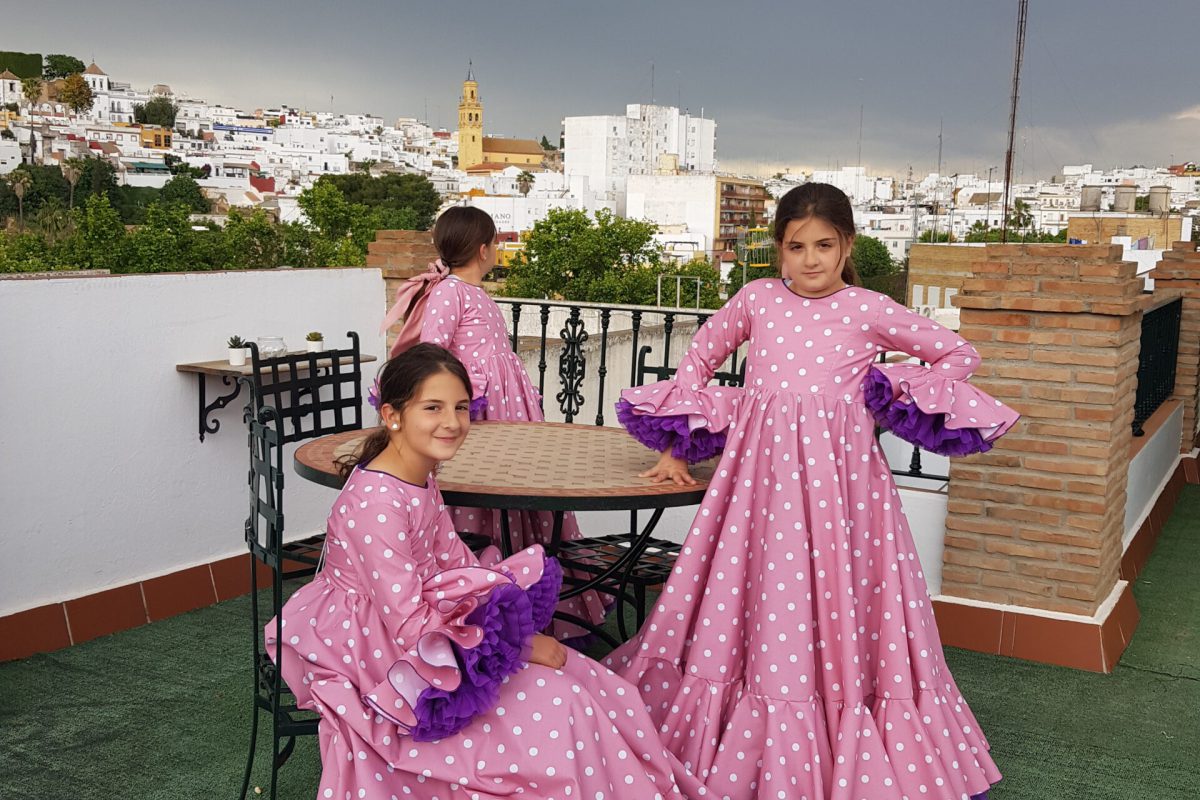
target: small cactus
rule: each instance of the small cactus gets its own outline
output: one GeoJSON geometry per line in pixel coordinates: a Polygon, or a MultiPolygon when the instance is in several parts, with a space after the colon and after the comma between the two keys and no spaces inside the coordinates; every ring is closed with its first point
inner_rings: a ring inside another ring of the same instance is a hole
{"type": "Polygon", "coordinates": [[[306,340],[312,342],[318,342],[323,341],[323,334],[318,331],[311,331],[306,336],[306,340]]]}
{"type": "Polygon", "coordinates": [[[244,340],[239,335],[233,335],[228,339],[227,344],[229,348],[233,349],[244,348],[246,345],[244,340]]]}

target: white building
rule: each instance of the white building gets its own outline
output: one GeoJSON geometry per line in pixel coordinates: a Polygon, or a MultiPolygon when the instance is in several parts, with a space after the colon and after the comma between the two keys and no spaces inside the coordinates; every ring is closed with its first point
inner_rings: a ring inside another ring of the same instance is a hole
{"type": "Polygon", "coordinates": [[[624,115],[566,117],[564,121],[564,172],[571,175],[585,175],[596,190],[608,193],[616,201],[619,213],[625,214],[626,180],[629,176],[651,174],[659,170],[710,172],[716,169],[716,124],[714,120],[691,116],[674,107],[640,104],[629,104],[624,115]]]}
{"type": "Polygon", "coordinates": [[[6,105],[12,103],[22,103],[24,100],[23,92],[21,88],[21,78],[7,69],[0,73],[0,105],[6,105]]]}
{"type": "Polygon", "coordinates": [[[458,183],[458,191],[464,195],[463,204],[480,208],[491,214],[500,232],[520,232],[530,230],[553,209],[582,210],[591,215],[602,208],[616,213],[615,202],[590,190],[587,178],[583,176],[567,176],[563,173],[547,172],[533,173],[534,181],[527,195],[521,194],[517,177],[524,170],[518,165],[513,165],[498,172],[484,175],[463,174],[458,183]]]}
{"type": "Polygon", "coordinates": [[[13,171],[22,163],[22,156],[20,146],[16,140],[0,139],[0,176],[13,171]]]}
{"type": "Polygon", "coordinates": [[[811,182],[831,184],[847,194],[852,202],[859,203],[885,202],[894,199],[894,179],[887,177],[876,177],[868,175],[864,167],[843,167],[837,171],[820,170],[812,172],[811,182]]]}
{"type": "Polygon", "coordinates": [[[718,232],[720,198],[717,181],[712,174],[645,175],[636,174],[628,177],[625,215],[632,219],[647,220],[665,229],[679,228],[700,237],[705,244],[704,250],[711,249],[718,232]]]}

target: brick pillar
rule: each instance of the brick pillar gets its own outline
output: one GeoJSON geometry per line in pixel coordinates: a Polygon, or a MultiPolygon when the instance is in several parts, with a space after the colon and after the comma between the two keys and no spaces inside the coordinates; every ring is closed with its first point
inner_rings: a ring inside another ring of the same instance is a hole
{"type": "MultiPolygon", "coordinates": [[[[982,363],[972,383],[1020,411],[1022,419],[990,452],[951,462],[941,601],[998,609],[996,642],[985,649],[1092,669],[1111,667],[1096,637],[1095,659],[1060,659],[1033,651],[1061,633],[1029,635],[1022,644],[1015,615],[1030,611],[1035,619],[1023,625],[1026,632],[1053,618],[1044,612],[1065,612],[1083,619],[1094,617],[1118,582],[1143,300],[1135,263],[1121,262],[1121,246],[988,245],[954,303],[961,308],[961,335],[981,352],[982,363]]],[[[945,641],[971,647],[952,633],[945,641]]]]}
{"type": "MultiPolygon", "coordinates": [[[[430,262],[434,261],[438,256],[429,231],[380,230],[368,247],[367,267],[380,267],[385,281],[385,311],[392,306],[397,286],[404,280],[425,270],[430,262]]],[[[396,326],[388,332],[387,342],[389,349],[397,334],[396,326]]]]}
{"type": "Polygon", "coordinates": [[[1195,445],[1197,422],[1200,417],[1200,254],[1194,241],[1175,242],[1172,249],[1163,253],[1162,259],[1149,275],[1155,282],[1155,294],[1176,290],[1183,295],[1183,302],[1175,388],[1172,398],[1182,401],[1184,415],[1181,452],[1188,453],[1195,445]]]}

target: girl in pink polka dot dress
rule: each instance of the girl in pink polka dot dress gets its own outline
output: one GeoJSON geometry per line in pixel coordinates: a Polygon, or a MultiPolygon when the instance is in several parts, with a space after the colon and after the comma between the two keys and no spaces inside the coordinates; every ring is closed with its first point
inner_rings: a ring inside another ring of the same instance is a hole
{"type": "MultiPolygon", "coordinates": [[[[441,214],[432,232],[440,257],[432,276],[427,273],[422,279],[435,282],[428,295],[420,321],[419,340],[444,346],[464,363],[470,376],[473,395],[471,414],[472,420],[543,421],[541,398],[513,350],[501,309],[481,286],[482,278],[496,265],[496,227],[488,213],[473,207],[453,207],[441,214]]],[[[553,531],[553,514],[546,512],[507,511],[514,550],[535,544],[549,544],[553,531]]],[[[500,510],[452,507],[451,511],[457,531],[487,535],[499,546],[501,539],[500,510]]],[[[597,625],[603,621],[607,610],[600,596],[593,590],[561,602],[558,611],[597,625]]],[[[557,637],[565,639],[586,634],[584,628],[556,619],[553,630],[557,637]]],[[[562,540],[566,541],[582,537],[573,514],[563,518],[562,540]]]]}
{"type": "Polygon", "coordinates": [[[312,582],[294,593],[282,610],[282,638],[277,640],[275,619],[266,626],[268,649],[301,708],[318,712],[322,771],[317,798],[368,800],[528,797],[567,800],[578,798],[698,798],[707,793],[662,746],[634,688],[608,670],[537,631],[549,621],[562,577],[556,562],[534,545],[491,567],[482,566],[456,535],[430,470],[455,454],[469,430],[470,381],[462,365],[440,346],[421,344],[386,364],[380,382],[382,429],[370,439],[330,512],[324,564],[312,582]]]}
{"type": "Polygon", "coordinates": [[[606,663],[638,686],[667,746],[717,796],[749,800],[961,800],[982,795],[1000,778],[981,730],[947,669],[921,568],[890,470],[874,435],[877,424],[936,453],[959,455],[985,450],[1017,420],[1014,412],[965,382],[980,361],[974,349],[955,334],[875,292],[856,287],[849,255],[855,230],[849,200],[833,186],[808,183],[781,198],[774,227],[784,278],[751,281],[699,329],[673,380],[626,390],[617,410],[620,419],[639,440],[665,453],[646,477],[689,483],[686,462],[722,455],[669,582],[639,635],[613,653],[606,663]],[[748,344],[745,388],[707,387],[716,369],[742,344],[748,344]],[[901,350],[930,363],[875,366],[880,352],[901,350]]]}

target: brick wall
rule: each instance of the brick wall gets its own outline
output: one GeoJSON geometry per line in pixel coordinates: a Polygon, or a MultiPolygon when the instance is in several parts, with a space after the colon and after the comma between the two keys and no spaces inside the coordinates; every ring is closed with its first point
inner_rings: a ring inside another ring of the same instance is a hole
{"type": "MultiPolygon", "coordinates": [[[[438,256],[429,231],[383,230],[377,232],[375,240],[368,245],[367,266],[381,267],[386,287],[387,308],[391,307],[398,285],[406,279],[424,271],[438,256]]],[[[388,331],[387,342],[390,349],[398,331],[398,325],[388,331]]]]}
{"type": "Polygon", "coordinates": [[[961,335],[977,347],[984,361],[972,382],[1022,413],[1021,422],[988,453],[952,462],[942,589],[945,595],[1053,611],[1092,614],[1116,585],[1120,560],[1142,310],[1146,303],[1135,264],[1120,261],[1121,246],[1017,245],[987,245],[954,303],[961,308],[961,335]]]}
{"type": "Polygon", "coordinates": [[[1185,241],[1175,243],[1172,249],[1163,253],[1162,259],[1149,276],[1155,281],[1155,294],[1174,290],[1183,295],[1183,304],[1175,388],[1173,397],[1182,401],[1184,410],[1182,452],[1189,452],[1195,444],[1195,434],[1200,416],[1200,326],[1200,256],[1196,243],[1185,241]]]}
{"type": "Polygon", "coordinates": [[[909,259],[907,305],[912,306],[928,304],[948,307],[952,304],[946,300],[947,289],[957,292],[961,291],[963,282],[973,276],[972,264],[984,257],[984,248],[961,245],[929,244],[915,244],[910,248],[909,259]],[[929,291],[936,286],[937,292],[929,291]]]}

